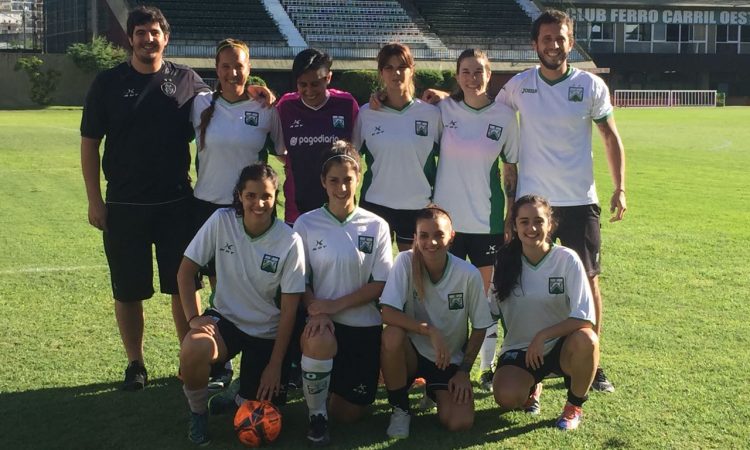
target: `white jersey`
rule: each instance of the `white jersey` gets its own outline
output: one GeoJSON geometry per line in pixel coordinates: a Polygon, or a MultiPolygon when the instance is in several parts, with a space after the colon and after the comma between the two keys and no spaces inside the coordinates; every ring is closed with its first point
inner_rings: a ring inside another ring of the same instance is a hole
{"type": "Polygon", "coordinates": [[[242,218],[237,216],[234,208],[221,208],[214,213],[201,228],[185,252],[185,256],[202,267],[214,257],[218,281],[213,302],[214,308],[246,334],[256,337],[268,339],[275,338],[280,318],[280,294],[304,293],[305,289],[305,274],[304,251],[301,238],[280,220],[275,219],[270,229],[259,237],[251,238],[245,231],[242,218]]]}
{"type": "MultiPolygon", "coordinates": [[[[532,265],[522,256],[522,266],[520,282],[513,290],[510,296],[501,302],[497,300],[494,284],[491,284],[489,293],[493,314],[498,315],[505,332],[500,353],[512,350],[525,350],[539,331],[559,323],[569,318],[575,318],[596,324],[594,303],[587,276],[581,260],[573,250],[561,246],[553,245],[549,253],[536,265],[532,265]]],[[[551,351],[559,337],[545,342],[544,353],[551,351]]]]}
{"type": "MultiPolygon", "coordinates": [[[[451,353],[450,363],[459,364],[463,361],[464,354],[463,349],[468,339],[470,322],[472,329],[486,329],[493,323],[483,286],[481,275],[477,268],[467,262],[449,254],[443,277],[434,285],[425,274],[424,283],[425,300],[418,299],[412,278],[412,266],[413,250],[398,253],[380,300],[382,304],[401,310],[408,316],[421,323],[426,323],[440,330],[451,353]]],[[[433,362],[437,359],[429,337],[409,332],[408,336],[419,353],[433,362]]]]}
{"type": "Polygon", "coordinates": [[[593,176],[592,122],[604,122],[613,111],[607,86],[598,76],[571,67],[562,79],[552,82],[544,79],[538,66],[518,74],[508,81],[495,99],[520,112],[520,130],[519,173],[517,191],[518,197],[528,194],[538,194],[547,198],[553,206],[573,206],[599,203],[593,176]]]}
{"type": "MultiPolygon", "coordinates": [[[[359,207],[342,223],[324,207],[303,214],[295,221],[294,229],[301,237],[304,245],[307,283],[312,289],[317,299],[336,299],[354,292],[371,281],[385,282],[393,264],[392,247],[388,224],[380,217],[359,207]]],[[[381,316],[376,304],[378,299],[373,297],[372,302],[343,310],[330,317],[334,322],[356,327],[376,326],[382,323],[381,316]]]]}
{"type": "Polygon", "coordinates": [[[505,200],[500,178],[502,162],[518,163],[518,124],[515,112],[503,104],[494,103],[478,110],[449,98],[438,103],[442,117],[443,128],[440,146],[440,155],[435,187],[434,202],[450,212],[455,230],[463,233],[498,234],[503,232],[505,200]]]}
{"type": "MultiPolygon", "coordinates": [[[[231,204],[233,200],[233,192],[240,173],[243,168],[259,160],[266,161],[269,150],[278,155],[286,154],[278,113],[275,108],[267,108],[252,99],[231,103],[219,96],[215,102],[215,109],[205,134],[205,146],[197,153],[197,180],[194,191],[195,197],[208,202],[225,205],[231,204]]],[[[201,138],[200,125],[200,115],[211,104],[212,93],[203,93],[196,96],[193,103],[191,118],[195,130],[196,142],[199,143],[201,138]]]]}
{"type": "Polygon", "coordinates": [[[367,167],[361,191],[362,198],[368,202],[395,209],[414,210],[423,208],[430,203],[436,170],[436,162],[441,125],[439,108],[418,100],[414,100],[400,111],[383,106],[379,111],[371,110],[368,104],[361,108],[353,131],[352,140],[353,144],[365,157],[367,167]]]}

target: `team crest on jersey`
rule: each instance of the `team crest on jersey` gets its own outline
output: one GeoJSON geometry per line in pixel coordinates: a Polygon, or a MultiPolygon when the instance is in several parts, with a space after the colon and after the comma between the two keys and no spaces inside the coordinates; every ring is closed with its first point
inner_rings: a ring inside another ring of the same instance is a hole
{"type": "Polygon", "coordinates": [[[344,116],[337,115],[333,115],[332,118],[332,122],[333,128],[340,129],[344,129],[345,127],[345,120],[344,116]]]}
{"type": "Polygon", "coordinates": [[[176,93],[176,86],[170,78],[165,78],[161,85],[161,89],[164,94],[171,97],[172,96],[176,93]]]}
{"type": "Polygon", "coordinates": [[[373,250],[374,242],[374,238],[370,236],[358,236],[358,247],[360,251],[367,254],[371,254],[373,250]]]}
{"type": "Polygon", "coordinates": [[[261,270],[271,273],[276,273],[277,271],[280,258],[272,255],[264,254],[261,264],[261,270]]]}
{"type": "Polygon", "coordinates": [[[464,308],[464,302],[463,293],[453,293],[448,295],[448,305],[450,310],[458,310],[464,308]]]}
{"type": "Polygon", "coordinates": [[[453,120],[451,120],[448,124],[444,123],[444,128],[455,129],[459,128],[458,127],[457,121],[453,120]]]}
{"type": "Polygon", "coordinates": [[[570,87],[568,93],[568,100],[572,102],[581,102],[583,101],[584,93],[584,88],[582,87],[570,87]]]}
{"type": "Polygon", "coordinates": [[[259,123],[259,112],[245,111],[244,114],[244,123],[247,125],[253,126],[257,127],[259,123]]]}
{"type": "Polygon", "coordinates": [[[562,294],[565,292],[564,279],[563,277],[549,277],[549,294],[562,294]]]}
{"type": "Polygon", "coordinates": [[[416,135],[423,136],[427,136],[428,134],[428,123],[427,121],[415,120],[415,131],[416,135]]]}
{"type": "Polygon", "coordinates": [[[499,141],[501,137],[503,131],[503,127],[492,124],[489,124],[487,130],[486,137],[490,139],[495,141],[499,141]]]}
{"type": "Polygon", "coordinates": [[[227,242],[226,242],[224,246],[220,248],[220,251],[223,252],[230,254],[235,254],[235,251],[234,244],[227,242]]]}

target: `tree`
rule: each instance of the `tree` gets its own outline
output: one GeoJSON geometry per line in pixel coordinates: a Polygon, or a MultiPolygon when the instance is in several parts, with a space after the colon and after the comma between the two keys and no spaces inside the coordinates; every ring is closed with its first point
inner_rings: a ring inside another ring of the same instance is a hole
{"type": "Polygon", "coordinates": [[[113,44],[105,38],[101,36],[96,36],[90,43],[74,43],[69,46],[66,53],[81,70],[91,73],[100,71],[111,68],[124,61],[127,57],[127,52],[123,49],[113,44]]]}
{"type": "Polygon", "coordinates": [[[33,102],[43,106],[48,105],[52,102],[52,95],[57,87],[61,73],[54,69],[49,69],[43,72],[41,67],[45,62],[37,56],[19,57],[13,70],[17,71],[22,70],[28,74],[31,85],[30,97],[33,102]]]}

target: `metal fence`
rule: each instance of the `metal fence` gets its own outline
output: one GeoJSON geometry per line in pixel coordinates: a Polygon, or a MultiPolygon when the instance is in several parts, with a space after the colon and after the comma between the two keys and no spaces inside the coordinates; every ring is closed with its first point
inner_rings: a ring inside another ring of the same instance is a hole
{"type": "Polygon", "coordinates": [[[625,107],[664,107],[683,106],[706,107],[715,107],[717,104],[717,90],[615,90],[613,101],[614,106],[625,107]]]}

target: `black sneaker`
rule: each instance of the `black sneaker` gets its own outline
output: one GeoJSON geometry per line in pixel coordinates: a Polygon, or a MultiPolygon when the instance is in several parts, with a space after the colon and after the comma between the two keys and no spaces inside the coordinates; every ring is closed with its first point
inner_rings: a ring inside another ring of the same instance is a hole
{"type": "Polygon", "coordinates": [[[121,389],[125,391],[134,391],[141,390],[146,386],[148,377],[146,368],[138,361],[132,361],[125,370],[125,377],[121,389]]]}
{"type": "Polygon", "coordinates": [[[493,380],[494,374],[491,368],[487,370],[481,373],[479,381],[479,387],[482,391],[487,392],[493,392],[493,380]]]}
{"type": "Polygon", "coordinates": [[[208,425],[208,413],[198,414],[191,412],[190,424],[189,425],[188,439],[193,443],[199,446],[207,446],[211,441],[207,431],[208,425]]]}
{"type": "Polygon", "coordinates": [[[233,370],[226,368],[224,363],[220,363],[212,365],[208,386],[208,391],[218,391],[224,389],[231,383],[233,376],[233,370]]]}
{"type": "Polygon", "coordinates": [[[236,397],[239,392],[240,386],[240,380],[236,379],[231,383],[226,391],[217,393],[209,398],[207,406],[209,413],[213,416],[229,414],[234,415],[238,408],[236,401],[236,397]]]}
{"type": "Polygon", "coordinates": [[[316,447],[322,447],[330,444],[330,437],[328,429],[328,421],[326,417],[321,414],[310,416],[310,424],[307,438],[311,446],[316,447]]]}
{"type": "Polygon", "coordinates": [[[608,379],[603,371],[602,367],[597,367],[594,379],[591,386],[592,390],[609,393],[614,392],[615,389],[613,385],[608,379]]]}

